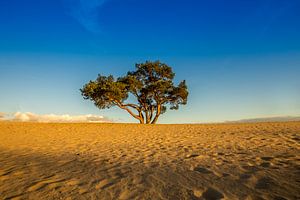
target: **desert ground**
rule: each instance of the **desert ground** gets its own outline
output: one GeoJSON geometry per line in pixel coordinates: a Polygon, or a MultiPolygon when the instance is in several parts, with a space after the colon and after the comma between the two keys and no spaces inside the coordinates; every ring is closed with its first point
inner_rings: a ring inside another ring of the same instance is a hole
{"type": "Polygon", "coordinates": [[[258,199],[300,199],[300,122],[268,123],[181,125],[149,125],[127,124],[80,124],[0,122],[0,199],[156,199],[168,199],[172,200],[181,199],[258,199]]]}

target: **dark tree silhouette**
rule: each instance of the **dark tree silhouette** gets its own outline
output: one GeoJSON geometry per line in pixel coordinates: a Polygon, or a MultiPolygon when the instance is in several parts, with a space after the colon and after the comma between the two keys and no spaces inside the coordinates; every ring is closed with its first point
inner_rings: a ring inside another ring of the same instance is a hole
{"type": "Polygon", "coordinates": [[[158,61],[154,62],[147,61],[146,63],[136,64],[136,70],[128,72],[126,76],[115,79],[112,75],[106,76],[97,75],[99,76],[95,81],[91,81],[83,86],[80,90],[84,98],[93,101],[96,106],[100,109],[109,108],[113,106],[117,106],[122,109],[126,110],[130,115],[138,120],[142,125],[143,123],[150,124],[155,124],[161,114],[165,113],[168,108],[177,110],[181,104],[185,105],[187,102],[188,92],[185,80],[181,81],[178,86],[174,86],[173,80],[175,75],[172,70],[172,68],[165,64],[158,61]],[[133,103],[129,103],[125,101],[129,98],[129,94],[133,95],[137,100],[133,103]]]}

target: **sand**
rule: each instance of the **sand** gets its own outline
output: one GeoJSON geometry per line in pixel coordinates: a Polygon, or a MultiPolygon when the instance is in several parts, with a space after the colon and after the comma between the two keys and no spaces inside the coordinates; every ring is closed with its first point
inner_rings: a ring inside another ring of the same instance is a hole
{"type": "Polygon", "coordinates": [[[278,199],[300,199],[300,122],[236,124],[178,125],[148,125],[126,124],[57,124],[0,122],[0,199],[171,199],[278,199]]]}

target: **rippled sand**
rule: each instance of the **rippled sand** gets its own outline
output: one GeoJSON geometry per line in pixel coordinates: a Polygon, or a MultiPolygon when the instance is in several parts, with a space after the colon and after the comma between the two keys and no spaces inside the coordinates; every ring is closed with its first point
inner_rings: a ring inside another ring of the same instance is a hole
{"type": "Polygon", "coordinates": [[[190,125],[154,125],[118,124],[54,124],[1,122],[0,127],[0,199],[171,199],[278,199],[300,199],[300,122],[277,123],[190,125]]]}

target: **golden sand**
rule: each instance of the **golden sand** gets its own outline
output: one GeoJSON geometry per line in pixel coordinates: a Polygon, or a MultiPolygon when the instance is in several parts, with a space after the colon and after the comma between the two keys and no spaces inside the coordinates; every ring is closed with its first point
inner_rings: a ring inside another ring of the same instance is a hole
{"type": "Polygon", "coordinates": [[[1,122],[0,127],[0,199],[171,199],[278,199],[300,199],[300,122],[274,123],[184,125],[147,125],[125,124],[57,124],[1,122]]]}

